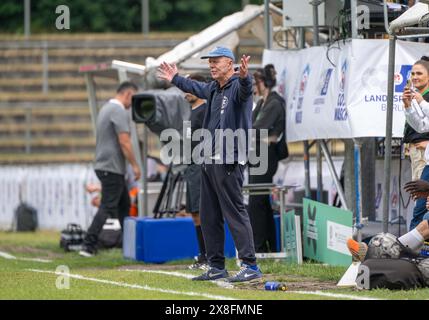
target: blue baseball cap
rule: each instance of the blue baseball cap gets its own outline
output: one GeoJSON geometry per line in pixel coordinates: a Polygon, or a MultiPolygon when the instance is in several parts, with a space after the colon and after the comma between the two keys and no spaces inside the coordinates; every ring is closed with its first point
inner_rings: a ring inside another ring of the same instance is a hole
{"type": "Polygon", "coordinates": [[[235,59],[234,55],[230,49],[222,46],[217,46],[205,56],[201,56],[201,59],[206,59],[214,57],[226,57],[232,59],[234,62],[235,60],[235,59]]]}

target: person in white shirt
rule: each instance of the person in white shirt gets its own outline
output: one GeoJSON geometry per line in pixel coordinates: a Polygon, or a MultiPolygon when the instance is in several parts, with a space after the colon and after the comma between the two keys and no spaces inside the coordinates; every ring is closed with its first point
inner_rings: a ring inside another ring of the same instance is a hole
{"type": "MultiPolygon", "coordinates": [[[[425,101],[429,99],[429,58],[423,57],[414,64],[411,71],[411,83],[405,87],[402,98],[404,106],[404,110],[407,122],[416,132],[415,135],[429,132],[429,102],[425,101]]],[[[421,138],[412,144],[414,149],[410,151],[410,157],[412,162],[413,180],[420,179],[429,181],[429,140],[421,138]],[[422,168],[417,170],[416,162],[423,162],[422,168]],[[417,174],[415,171],[419,171],[417,174]]],[[[417,199],[413,212],[413,217],[410,224],[410,230],[415,228],[421,222],[426,211],[426,203],[425,199],[417,199]]]]}

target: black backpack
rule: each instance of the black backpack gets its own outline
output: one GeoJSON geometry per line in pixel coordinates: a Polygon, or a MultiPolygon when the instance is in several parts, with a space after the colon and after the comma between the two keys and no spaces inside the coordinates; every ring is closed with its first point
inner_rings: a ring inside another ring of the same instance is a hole
{"type": "Polygon", "coordinates": [[[37,229],[38,225],[37,211],[35,208],[24,202],[21,202],[18,206],[15,211],[16,229],[16,231],[34,231],[37,229]]]}
{"type": "Polygon", "coordinates": [[[369,272],[369,279],[367,274],[366,281],[362,271],[360,274],[359,272],[356,281],[359,286],[363,286],[366,282],[366,289],[381,289],[406,290],[426,287],[424,277],[417,267],[415,261],[413,260],[402,258],[400,259],[368,259],[363,262],[362,263],[359,269],[363,271],[361,267],[366,267],[367,272],[369,272]]]}

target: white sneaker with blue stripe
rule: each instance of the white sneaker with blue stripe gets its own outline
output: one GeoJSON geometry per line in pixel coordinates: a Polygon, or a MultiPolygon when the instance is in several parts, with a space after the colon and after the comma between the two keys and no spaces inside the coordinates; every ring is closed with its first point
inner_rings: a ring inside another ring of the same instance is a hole
{"type": "Polygon", "coordinates": [[[228,282],[241,282],[248,281],[260,278],[262,277],[262,273],[260,269],[256,265],[256,270],[255,270],[250,266],[246,264],[243,263],[240,269],[235,275],[230,277],[226,279],[228,282]]]}

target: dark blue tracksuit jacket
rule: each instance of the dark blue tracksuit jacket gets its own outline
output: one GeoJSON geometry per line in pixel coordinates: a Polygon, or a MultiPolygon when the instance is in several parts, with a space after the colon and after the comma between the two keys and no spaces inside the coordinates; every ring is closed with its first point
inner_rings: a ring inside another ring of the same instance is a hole
{"type": "MultiPolygon", "coordinates": [[[[182,77],[177,74],[172,80],[173,84],[183,91],[193,94],[198,97],[206,100],[208,105],[203,124],[203,129],[209,129],[211,111],[218,108],[224,111],[220,115],[220,119],[219,130],[230,129],[234,131],[238,129],[244,129],[246,138],[246,150],[245,154],[247,157],[248,149],[248,130],[252,128],[252,107],[253,103],[252,96],[253,90],[251,76],[249,75],[243,79],[234,74],[221,89],[217,80],[209,83],[199,82],[182,77]]],[[[236,143],[234,146],[234,161],[237,162],[244,159],[238,159],[238,148],[236,143]]],[[[224,163],[226,163],[226,150],[223,151],[224,163]]],[[[214,131],[211,136],[214,137],[214,131]]]]}

